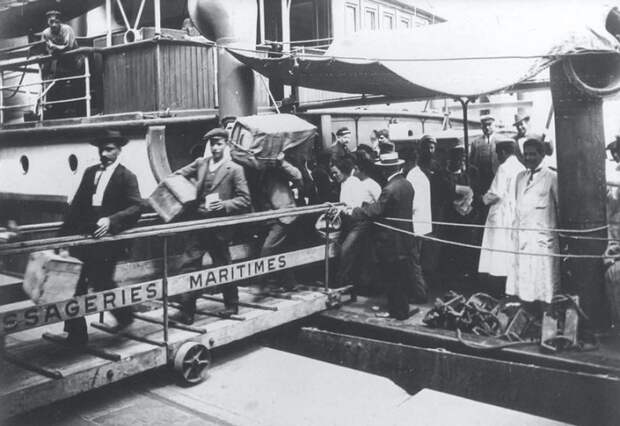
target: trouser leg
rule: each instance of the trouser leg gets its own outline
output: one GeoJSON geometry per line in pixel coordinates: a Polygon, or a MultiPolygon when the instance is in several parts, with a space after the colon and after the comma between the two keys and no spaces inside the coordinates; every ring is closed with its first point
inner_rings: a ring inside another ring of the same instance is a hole
{"type": "MultiPolygon", "coordinates": [[[[69,338],[78,341],[85,341],[87,338],[87,325],[84,317],[67,320],[64,325],[64,331],[68,333],[69,338]]],[[[75,291],[74,296],[81,296],[87,294],[88,290],[88,283],[89,277],[94,276],[91,270],[93,266],[89,261],[84,261],[79,279],[75,291]]]]}
{"type": "MultiPolygon", "coordinates": [[[[117,288],[118,286],[114,279],[114,274],[117,262],[117,258],[105,258],[99,261],[96,261],[94,267],[96,271],[96,275],[92,280],[93,289],[96,291],[103,291],[117,288]]],[[[110,311],[117,321],[119,325],[128,325],[132,320],[132,315],[133,309],[131,305],[126,307],[118,308],[110,311]]]]}
{"type": "Polygon", "coordinates": [[[361,224],[352,227],[342,243],[340,253],[340,259],[336,281],[340,285],[348,285],[354,283],[354,275],[360,275],[358,274],[353,274],[357,266],[360,266],[360,258],[363,254],[362,252],[364,240],[366,233],[366,227],[361,224]]]}
{"type": "Polygon", "coordinates": [[[411,259],[407,262],[411,271],[410,275],[412,279],[412,284],[410,287],[410,295],[416,303],[425,303],[427,300],[428,287],[423,274],[420,258],[420,252],[422,244],[421,238],[415,238],[414,241],[411,259]]]}
{"type": "MultiPolygon", "coordinates": [[[[263,244],[260,255],[261,257],[270,256],[281,253],[285,250],[288,243],[288,226],[290,226],[278,221],[272,224],[266,237],[263,244]]],[[[281,285],[288,286],[292,286],[295,280],[293,272],[289,269],[284,271],[272,273],[272,275],[276,280],[281,281],[281,285]]]]}
{"type": "Polygon", "coordinates": [[[388,304],[388,311],[391,317],[398,319],[404,319],[408,317],[409,313],[409,308],[407,290],[407,281],[409,277],[407,275],[409,269],[406,260],[397,260],[383,263],[386,288],[388,304]]]}
{"type": "MultiPolygon", "coordinates": [[[[213,266],[219,266],[231,264],[231,258],[229,246],[229,240],[223,235],[213,232],[208,234],[207,238],[204,242],[204,245],[212,259],[213,263],[213,266]]],[[[239,299],[237,285],[229,284],[222,290],[225,306],[228,308],[235,307],[239,299]]]]}

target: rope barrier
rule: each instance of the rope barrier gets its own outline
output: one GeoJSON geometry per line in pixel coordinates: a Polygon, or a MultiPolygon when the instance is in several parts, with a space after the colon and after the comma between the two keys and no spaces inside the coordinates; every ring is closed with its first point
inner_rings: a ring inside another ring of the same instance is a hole
{"type": "Polygon", "coordinates": [[[510,230],[521,231],[553,232],[564,233],[590,233],[602,231],[607,229],[609,225],[606,225],[594,228],[582,229],[573,229],[551,228],[519,228],[511,227],[489,226],[474,224],[465,224],[449,222],[435,221],[415,221],[408,219],[387,217],[386,220],[406,222],[430,224],[440,225],[445,226],[464,227],[488,229],[510,230]]]}
{"type": "Polygon", "coordinates": [[[615,258],[614,256],[596,255],[559,254],[557,253],[546,253],[526,252],[509,250],[497,249],[452,241],[426,235],[421,235],[382,223],[374,221],[374,224],[388,229],[409,235],[437,242],[466,248],[477,249],[493,252],[520,255],[547,257],[552,257],[564,259],[572,258],[575,259],[611,259],[615,258]]]}

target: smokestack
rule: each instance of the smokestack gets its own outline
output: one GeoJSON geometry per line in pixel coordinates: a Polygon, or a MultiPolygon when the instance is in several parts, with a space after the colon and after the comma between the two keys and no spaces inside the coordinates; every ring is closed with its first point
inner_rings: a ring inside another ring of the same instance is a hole
{"type": "Polygon", "coordinates": [[[203,36],[217,43],[218,76],[217,77],[220,117],[233,116],[243,116],[256,114],[257,108],[254,92],[255,77],[252,70],[237,60],[224,49],[228,47],[237,47],[247,49],[255,49],[257,10],[256,0],[188,0],[188,10],[193,23],[203,36]]]}

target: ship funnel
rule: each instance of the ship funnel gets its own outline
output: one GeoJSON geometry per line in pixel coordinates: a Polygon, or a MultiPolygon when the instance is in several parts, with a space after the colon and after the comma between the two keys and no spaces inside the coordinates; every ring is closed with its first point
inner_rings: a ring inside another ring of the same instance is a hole
{"type": "Polygon", "coordinates": [[[233,116],[244,116],[257,114],[257,107],[254,92],[255,77],[252,70],[237,60],[224,49],[228,47],[236,47],[246,49],[255,49],[257,14],[257,0],[188,0],[188,11],[193,23],[203,36],[217,43],[217,79],[220,117],[233,116]]]}
{"type": "MultiPolygon", "coordinates": [[[[563,64],[566,75],[571,83],[582,92],[590,96],[599,97],[610,95],[620,91],[620,57],[617,53],[601,54],[594,53],[588,54],[576,55],[568,58],[563,64]]],[[[615,6],[607,15],[605,23],[606,30],[613,35],[620,41],[620,11],[615,6]]]]}

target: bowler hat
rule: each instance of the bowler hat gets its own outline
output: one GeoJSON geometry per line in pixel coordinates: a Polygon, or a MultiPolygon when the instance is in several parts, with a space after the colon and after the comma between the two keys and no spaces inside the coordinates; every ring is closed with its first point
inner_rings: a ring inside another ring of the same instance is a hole
{"type": "Polygon", "coordinates": [[[396,166],[404,164],[404,160],[400,159],[398,153],[394,151],[386,153],[380,154],[379,160],[374,163],[379,166],[396,166]]]}
{"type": "Polygon", "coordinates": [[[220,138],[228,139],[228,133],[225,129],[221,128],[214,128],[205,133],[202,138],[203,141],[207,141],[211,139],[220,138]]]}
{"type": "Polygon", "coordinates": [[[128,139],[124,136],[119,131],[115,130],[105,130],[104,133],[96,137],[91,141],[91,145],[98,146],[109,143],[113,143],[119,147],[125,146],[128,142],[128,139]]]}

